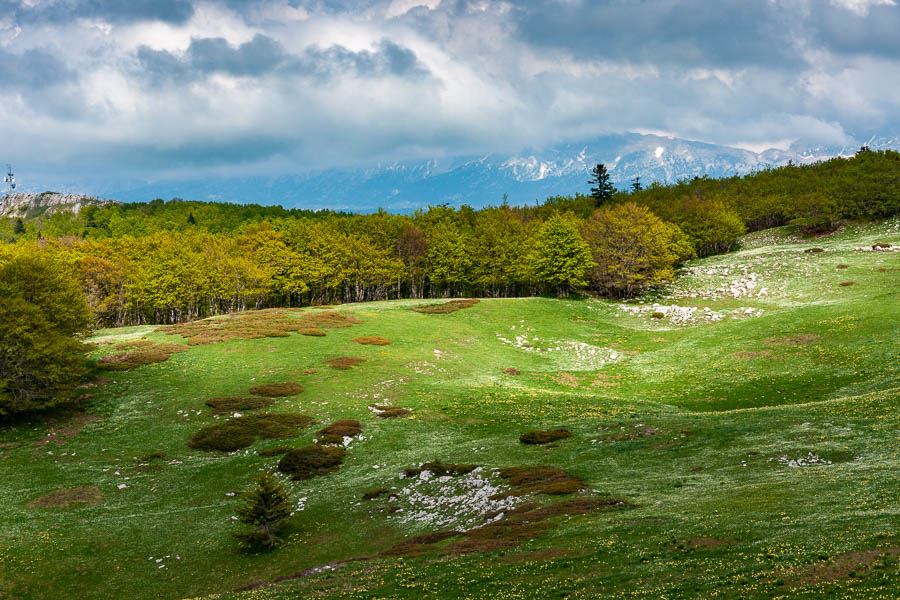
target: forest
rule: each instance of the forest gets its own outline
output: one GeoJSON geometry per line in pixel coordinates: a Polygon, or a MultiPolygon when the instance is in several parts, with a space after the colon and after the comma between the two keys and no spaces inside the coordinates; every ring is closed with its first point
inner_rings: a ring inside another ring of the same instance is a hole
{"type": "Polygon", "coordinates": [[[177,200],[90,207],[77,214],[59,213],[0,220],[0,267],[21,258],[39,257],[63,276],[71,276],[86,295],[94,327],[181,322],[242,310],[406,298],[501,297],[548,294],[565,295],[575,288],[606,296],[627,298],[673,278],[679,265],[690,258],[729,252],[744,233],[794,223],[811,236],[835,230],[845,220],[877,220],[900,213],[900,153],[863,148],[854,156],[805,165],[790,165],[726,179],[696,178],[669,185],[636,186],[600,199],[588,194],[552,197],[534,205],[473,207],[432,206],[409,215],[387,213],[357,214],[177,200]]]}

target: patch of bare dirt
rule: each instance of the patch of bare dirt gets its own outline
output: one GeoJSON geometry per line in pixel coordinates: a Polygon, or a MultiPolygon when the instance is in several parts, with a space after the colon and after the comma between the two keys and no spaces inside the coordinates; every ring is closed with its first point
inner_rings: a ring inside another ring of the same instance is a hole
{"type": "Polygon", "coordinates": [[[73,505],[93,506],[103,501],[104,495],[98,487],[94,486],[89,486],[85,487],[79,487],[67,488],[56,490],[38,498],[28,504],[28,508],[67,508],[73,505]]]}
{"type": "Polygon", "coordinates": [[[766,345],[804,345],[819,339],[820,335],[809,333],[801,333],[789,336],[777,338],[770,338],[766,340],[766,345]]]}
{"type": "Polygon", "coordinates": [[[808,566],[800,571],[791,583],[792,587],[813,586],[849,578],[855,576],[863,576],[872,569],[882,560],[900,555],[900,547],[890,547],[886,548],[863,550],[838,554],[828,559],[808,566]]]}
{"type": "Polygon", "coordinates": [[[36,446],[42,451],[49,444],[60,446],[64,445],[70,439],[76,435],[89,424],[101,420],[98,415],[94,415],[82,413],[76,413],[63,421],[56,418],[50,418],[46,420],[46,424],[52,425],[50,431],[41,439],[35,442],[36,446]]]}

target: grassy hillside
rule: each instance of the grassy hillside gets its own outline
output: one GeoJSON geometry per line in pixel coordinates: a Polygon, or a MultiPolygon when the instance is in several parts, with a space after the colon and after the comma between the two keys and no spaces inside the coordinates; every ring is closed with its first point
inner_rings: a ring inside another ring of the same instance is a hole
{"type": "Polygon", "coordinates": [[[693,262],[673,285],[631,304],[589,299],[489,299],[446,315],[415,312],[415,300],[333,307],[362,322],[347,326],[327,310],[271,311],[171,332],[141,326],[97,332],[95,358],[121,353],[138,339],[162,344],[231,338],[175,350],[166,361],[108,373],[84,393],[81,409],[16,424],[0,432],[0,598],[356,598],[787,598],[898,598],[900,582],[900,251],[870,251],[875,242],[900,243],[900,219],[803,241],[784,228],[747,236],[742,251],[693,262]],[[260,451],[311,444],[318,429],[339,419],[359,419],[363,432],[349,440],[342,466],[327,474],[288,484],[298,505],[280,548],[272,553],[242,553],[232,537],[234,506],[259,469],[274,469],[280,458],[260,451]],[[264,439],[234,453],[208,452],[186,444],[200,428],[264,414],[307,414],[316,422],[286,439],[264,439]],[[269,407],[214,414],[209,398],[249,396],[251,386],[294,381],[305,388],[299,395],[277,397],[269,407]],[[552,466],[558,490],[521,484],[507,467],[552,466]],[[427,461],[475,465],[482,468],[456,476],[398,475],[427,461]],[[566,428],[572,436],[542,446],[519,443],[522,432],[566,428]],[[283,332],[302,320],[323,325],[324,336],[283,332]],[[379,418],[370,404],[410,409],[406,418],[379,418]],[[366,359],[352,368],[337,369],[324,362],[339,356],[366,359]],[[387,338],[389,346],[352,341],[365,335],[387,338]],[[362,494],[382,488],[387,491],[370,500],[362,494]],[[280,584],[239,591],[281,578],[280,584]],[[279,336],[237,339],[255,333],[279,336]]]}

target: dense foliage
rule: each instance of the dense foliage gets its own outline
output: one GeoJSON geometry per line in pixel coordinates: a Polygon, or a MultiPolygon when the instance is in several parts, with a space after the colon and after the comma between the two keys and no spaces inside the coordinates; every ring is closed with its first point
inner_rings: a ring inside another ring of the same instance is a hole
{"type": "Polygon", "coordinates": [[[86,332],[93,318],[90,310],[77,283],[65,274],[63,267],[41,253],[17,257],[0,264],[0,417],[25,411],[50,406],[66,398],[66,393],[85,372],[83,357],[84,346],[76,337],[86,332]]]}
{"type": "Polygon", "coordinates": [[[403,298],[560,294],[587,285],[604,294],[626,297],[671,278],[681,259],[730,251],[744,232],[793,223],[812,233],[828,230],[844,219],[878,219],[900,213],[900,153],[870,151],[807,166],[789,166],[726,179],[697,178],[666,186],[657,183],[614,194],[599,210],[592,195],[558,196],[534,206],[484,208],[434,206],[407,216],[381,212],[365,215],[171,200],[87,208],[76,215],[65,213],[34,216],[24,222],[24,233],[16,220],[0,220],[0,238],[13,242],[0,246],[0,264],[16,256],[45,254],[74,274],[87,296],[98,325],[180,322],[243,309],[403,298]]]}
{"type": "Polygon", "coordinates": [[[253,526],[250,530],[234,532],[235,537],[249,548],[259,547],[272,550],[281,540],[276,534],[283,526],[286,519],[290,516],[292,508],[290,494],[283,484],[268,472],[262,471],[254,480],[255,487],[244,494],[243,501],[235,510],[239,522],[253,526]]]}

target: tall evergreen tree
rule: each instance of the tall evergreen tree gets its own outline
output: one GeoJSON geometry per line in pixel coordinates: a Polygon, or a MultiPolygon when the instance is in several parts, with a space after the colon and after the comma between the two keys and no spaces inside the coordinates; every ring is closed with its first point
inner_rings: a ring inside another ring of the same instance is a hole
{"type": "Polygon", "coordinates": [[[253,526],[253,529],[233,533],[236,537],[249,547],[262,547],[266,549],[273,549],[280,541],[276,534],[278,530],[282,528],[285,520],[289,517],[292,509],[290,495],[283,483],[267,472],[263,471],[254,480],[255,488],[245,493],[243,503],[236,508],[236,513],[239,521],[253,526]]]}
{"type": "Polygon", "coordinates": [[[614,187],[610,181],[610,176],[604,164],[598,163],[591,172],[592,178],[587,182],[592,185],[591,190],[591,194],[595,201],[598,206],[610,201],[615,191],[614,187]]]}
{"type": "Polygon", "coordinates": [[[25,234],[26,229],[23,220],[20,218],[16,218],[13,229],[13,233],[17,235],[25,234]]]}

